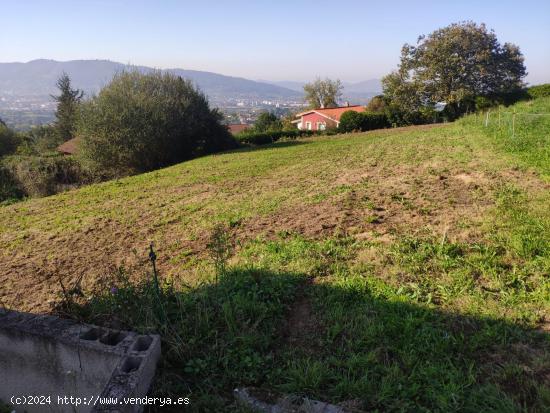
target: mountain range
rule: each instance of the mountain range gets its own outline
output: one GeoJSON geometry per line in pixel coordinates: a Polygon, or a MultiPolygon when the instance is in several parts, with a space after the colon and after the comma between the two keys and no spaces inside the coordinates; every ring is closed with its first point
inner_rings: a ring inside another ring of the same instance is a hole
{"type": "MultiPolygon", "coordinates": [[[[66,72],[70,76],[73,86],[83,90],[88,94],[97,93],[104,85],[108,83],[115,73],[125,70],[137,70],[143,72],[155,71],[152,67],[127,65],[107,60],[76,60],[63,62],[52,60],[39,59],[23,63],[0,63],[0,93],[29,96],[34,95],[48,95],[56,92],[56,82],[62,72],[66,72]]],[[[203,71],[176,69],[163,70],[191,80],[206,94],[212,99],[227,97],[238,98],[288,99],[301,97],[301,93],[276,85],[265,83],[203,71]]]]}
{"type": "MultiPolygon", "coordinates": [[[[380,79],[369,79],[369,80],[358,82],[343,82],[344,90],[344,94],[378,94],[382,92],[382,87],[380,79]]],[[[269,83],[274,85],[301,92],[303,90],[303,86],[308,82],[292,81],[279,81],[259,80],[262,82],[269,83]]]]}
{"type": "MultiPolygon", "coordinates": [[[[156,69],[149,67],[128,65],[107,60],[74,60],[65,62],[43,59],[39,59],[23,63],[0,63],[0,95],[23,96],[43,96],[56,93],[56,82],[62,72],[66,72],[71,78],[74,87],[84,90],[88,95],[96,93],[112,78],[115,73],[125,70],[137,70],[143,72],[149,72],[156,69]]],[[[228,76],[210,72],[175,68],[163,70],[191,80],[211,99],[216,100],[234,99],[285,100],[299,100],[303,98],[302,89],[304,82],[284,82],[256,81],[238,77],[228,76]]],[[[344,96],[363,100],[379,93],[381,89],[379,80],[373,79],[357,83],[345,83],[344,96]]]]}

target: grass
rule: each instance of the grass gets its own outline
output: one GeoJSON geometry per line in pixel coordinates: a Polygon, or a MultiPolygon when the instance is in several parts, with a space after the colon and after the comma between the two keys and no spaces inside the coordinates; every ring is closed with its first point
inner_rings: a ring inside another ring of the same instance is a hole
{"type": "Polygon", "coordinates": [[[0,413],[11,413],[12,411],[12,410],[9,405],[6,404],[1,401],[3,400],[0,400],[0,413]]]}
{"type": "MultiPolygon", "coordinates": [[[[0,208],[0,297],[4,303],[25,310],[42,310],[47,299],[57,298],[57,309],[89,322],[162,334],[163,354],[152,395],[190,396],[190,411],[243,411],[233,402],[232,388],[247,385],[300,394],[335,403],[346,402],[368,411],[546,412],[550,403],[550,196],[546,156],[548,124],[538,121],[517,130],[522,143],[507,137],[502,129],[485,128],[474,115],[446,127],[380,131],[313,139],[206,157],[155,172],[0,208]],[[160,300],[147,269],[146,247],[155,240],[162,282],[160,300]],[[78,274],[83,275],[83,297],[59,304],[58,276],[69,286],[78,274]],[[27,275],[40,269],[38,278],[27,275]]],[[[550,100],[518,104],[515,111],[550,111],[550,100]]]]}
{"type": "Polygon", "coordinates": [[[474,116],[464,119],[461,123],[470,125],[481,124],[486,125],[486,132],[493,135],[495,145],[500,149],[513,154],[520,159],[526,167],[533,166],[537,167],[546,177],[550,177],[550,97],[546,97],[533,100],[521,102],[509,108],[501,107],[490,111],[488,116],[474,116]]]}

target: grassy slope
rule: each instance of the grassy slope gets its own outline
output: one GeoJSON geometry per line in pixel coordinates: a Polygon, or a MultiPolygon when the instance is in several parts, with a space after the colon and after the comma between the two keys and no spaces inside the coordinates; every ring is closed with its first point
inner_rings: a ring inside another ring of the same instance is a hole
{"type": "MultiPolygon", "coordinates": [[[[547,332],[550,328],[550,223],[547,152],[549,130],[546,121],[525,121],[521,144],[507,136],[505,128],[482,128],[479,116],[440,128],[391,131],[317,139],[202,158],[160,171],[0,208],[0,295],[4,303],[23,309],[47,309],[47,300],[59,294],[58,276],[68,285],[82,273],[85,293],[94,297],[73,305],[69,310],[89,321],[162,331],[164,338],[164,358],[154,391],[158,394],[188,395],[197,411],[231,411],[231,388],[241,384],[263,386],[338,402],[349,400],[368,410],[515,411],[543,411],[550,402],[550,350],[547,332]],[[216,283],[206,247],[213,224],[224,222],[235,247],[229,272],[216,283]],[[161,272],[170,283],[164,287],[161,305],[149,282],[135,283],[144,273],[148,240],[156,241],[161,272]],[[112,267],[123,264],[129,277],[112,275],[112,267]],[[117,294],[108,293],[111,285],[119,286],[117,294]]],[[[518,111],[550,111],[550,101],[518,105],[518,111]]]]}

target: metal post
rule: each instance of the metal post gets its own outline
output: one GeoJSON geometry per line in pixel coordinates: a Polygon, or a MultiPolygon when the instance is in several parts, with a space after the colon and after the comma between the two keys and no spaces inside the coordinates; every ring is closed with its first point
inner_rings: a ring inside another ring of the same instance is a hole
{"type": "Polygon", "coordinates": [[[498,117],[498,126],[500,130],[501,124],[501,110],[499,106],[498,117]]]}
{"type": "Polygon", "coordinates": [[[490,110],[489,109],[486,113],[485,126],[486,127],[488,126],[489,118],[489,114],[490,110]]]}
{"type": "Polygon", "coordinates": [[[516,113],[514,109],[512,120],[512,137],[515,138],[515,123],[516,113]]]}

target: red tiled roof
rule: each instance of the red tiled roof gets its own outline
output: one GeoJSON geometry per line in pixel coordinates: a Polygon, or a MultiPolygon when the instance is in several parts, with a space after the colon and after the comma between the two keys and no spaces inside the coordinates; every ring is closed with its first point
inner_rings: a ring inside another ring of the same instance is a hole
{"type": "Polygon", "coordinates": [[[315,112],[334,120],[339,121],[342,114],[347,111],[363,112],[365,111],[365,107],[358,105],[352,106],[346,106],[334,108],[330,108],[314,109],[304,112],[300,113],[295,116],[299,117],[307,114],[315,112]]]}
{"type": "Polygon", "coordinates": [[[57,147],[57,151],[67,155],[71,155],[75,154],[78,149],[78,144],[80,139],[79,137],[75,137],[65,142],[57,147]]]}
{"type": "Polygon", "coordinates": [[[247,124],[230,124],[229,126],[228,124],[228,128],[230,132],[230,133],[235,134],[243,131],[247,129],[248,129],[249,125],[247,124]]]}

